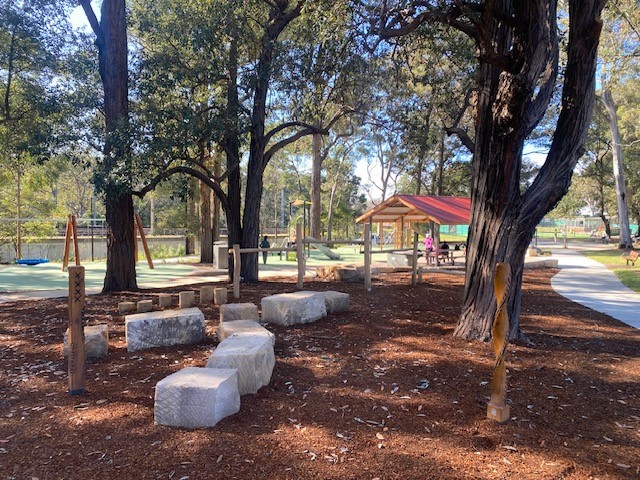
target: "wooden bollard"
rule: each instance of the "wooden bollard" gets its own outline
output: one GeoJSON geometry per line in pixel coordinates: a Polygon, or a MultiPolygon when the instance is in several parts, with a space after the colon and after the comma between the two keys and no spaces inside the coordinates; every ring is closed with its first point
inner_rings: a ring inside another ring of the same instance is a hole
{"type": "Polygon", "coordinates": [[[79,395],[85,393],[85,357],[84,328],[82,316],[85,303],[85,269],[81,266],[73,266],[68,268],[69,276],[68,314],[69,318],[69,332],[68,341],[69,345],[68,366],[68,390],[71,395],[79,395]]]}
{"type": "Polygon", "coordinates": [[[487,418],[503,423],[509,419],[510,413],[510,408],[506,401],[506,394],[507,384],[505,359],[507,350],[508,340],[509,321],[507,309],[507,302],[510,283],[510,265],[506,263],[498,263],[496,269],[494,284],[494,288],[497,305],[497,309],[492,330],[492,345],[496,359],[491,385],[491,396],[487,410],[487,418]]]}

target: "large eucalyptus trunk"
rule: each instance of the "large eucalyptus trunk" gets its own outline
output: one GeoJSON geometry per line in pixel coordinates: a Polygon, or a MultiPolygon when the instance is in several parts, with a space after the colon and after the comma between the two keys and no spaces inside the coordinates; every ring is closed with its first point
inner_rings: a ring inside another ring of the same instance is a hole
{"type": "Polygon", "coordinates": [[[322,209],[321,202],[321,172],[323,159],[321,150],[322,148],[322,136],[319,132],[312,135],[312,164],[311,187],[310,196],[311,196],[310,219],[310,236],[320,240],[321,237],[321,213],[322,209]]]}
{"type": "Polygon", "coordinates": [[[480,57],[478,97],[475,109],[475,146],[473,160],[471,219],[468,242],[466,280],[461,317],[455,329],[455,335],[466,338],[487,340],[490,336],[495,309],[493,282],[495,265],[499,262],[510,263],[512,276],[508,297],[511,339],[519,337],[522,273],[525,253],[538,223],[556,204],[568,190],[573,170],[584,150],[583,146],[595,96],[595,71],[598,41],[601,25],[600,14],[604,1],[594,0],[569,0],[569,36],[561,109],[547,160],[533,183],[524,193],[520,193],[520,169],[524,142],[548,107],[555,81],[558,63],[557,6],[555,1],[523,1],[504,0],[495,2],[492,10],[483,12],[477,34],[480,57]]]}
{"type": "Polygon", "coordinates": [[[96,19],[88,0],[81,2],[96,36],[96,44],[98,48],[99,69],[104,91],[105,142],[103,162],[100,169],[100,180],[104,182],[102,189],[105,194],[107,233],[107,261],[103,292],[118,291],[137,288],[133,239],[134,213],[130,186],[110,177],[114,170],[128,167],[130,150],[129,143],[128,82],[128,61],[125,0],[102,0],[100,24],[96,19]]]}
{"type": "Polygon", "coordinates": [[[610,88],[605,88],[602,94],[602,101],[607,111],[612,138],[613,170],[618,211],[618,216],[620,229],[619,244],[619,248],[632,248],[632,243],[629,222],[629,214],[627,202],[627,196],[622,159],[622,153],[618,122],[617,112],[610,88]]]}
{"type": "MultiPolygon", "coordinates": [[[[228,235],[228,247],[232,248],[233,244],[240,244],[242,235],[241,220],[241,174],[239,166],[240,160],[239,123],[240,104],[238,96],[237,76],[238,72],[238,56],[237,43],[232,30],[229,47],[229,78],[227,86],[227,103],[225,121],[225,127],[223,139],[223,145],[226,156],[226,169],[230,172],[227,179],[227,194],[229,206],[226,212],[228,235]]],[[[229,254],[229,277],[233,278],[233,257],[229,254]]]]}
{"type": "Polygon", "coordinates": [[[212,191],[207,185],[200,181],[200,242],[201,246],[200,261],[202,263],[213,263],[213,238],[212,215],[212,191]]]}

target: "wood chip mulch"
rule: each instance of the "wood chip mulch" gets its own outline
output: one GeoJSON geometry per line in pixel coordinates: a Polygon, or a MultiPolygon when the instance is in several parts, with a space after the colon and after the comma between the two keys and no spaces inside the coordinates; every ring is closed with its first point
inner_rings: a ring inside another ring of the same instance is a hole
{"type": "MultiPolygon", "coordinates": [[[[168,289],[90,296],[85,311],[86,324],[109,323],[110,332],[109,357],[87,361],[87,394],[71,397],[67,392],[67,365],[61,354],[63,333],[68,323],[66,298],[0,304],[0,477],[8,479],[285,479],[537,479],[640,478],[640,332],[554,294],[549,284],[555,270],[525,273],[521,326],[530,343],[510,346],[507,358],[512,419],[503,425],[485,419],[493,361],[490,344],[466,341],[452,337],[462,298],[463,277],[444,274],[429,275],[428,283],[411,287],[406,273],[375,275],[372,293],[365,292],[362,284],[310,281],[304,287],[310,290],[338,290],[351,294],[351,310],[299,327],[268,327],[276,333],[276,364],[270,385],[254,395],[243,396],[241,411],[210,429],[188,430],[153,425],[154,386],[163,377],[186,366],[204,366],[215,341],[218,307],[202,307],[207,321],[207,339],[200,344],[127,353],[122,316],[117,313],[117,302],[153,299],[157,308],[157,294],[168,289]]],[[[243,285],[240,301],[259,303],[262,296],[296,289],[290,279],[276,279],[255,285],[243,285]]]]}

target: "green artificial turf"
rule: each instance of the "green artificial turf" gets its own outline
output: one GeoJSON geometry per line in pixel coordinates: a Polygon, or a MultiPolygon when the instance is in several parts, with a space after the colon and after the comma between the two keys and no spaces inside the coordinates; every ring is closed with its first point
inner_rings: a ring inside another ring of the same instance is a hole
{"type": "MultiPolygon", "coordinates": [[[[66,289],[68,285],[68,273],[61,270],[61,263],[51,262],[31,266],[25,265],[0,265],[0,292],[66,289]]],[[[143,287],[145,283],[167,281],[179,276],[187,274],[193,271],[193,267],[187,265],[175,264],[156,263],[153,270],[149,269],[147,265],[140,263],[136,268],[138,284],[143,287]]],[[[86,289],[102,288],[106,267],[106,262],[84,262],[86,289]]]]}

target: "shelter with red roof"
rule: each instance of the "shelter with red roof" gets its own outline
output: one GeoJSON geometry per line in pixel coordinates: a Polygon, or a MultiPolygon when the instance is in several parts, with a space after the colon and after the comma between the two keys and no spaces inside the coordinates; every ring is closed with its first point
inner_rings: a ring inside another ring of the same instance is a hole
{"type": "Polygon", "coordinates": [[[447,196],[394,195],[357,218],[355,223],[374,223],[381,224],[381,229],[383,224],[393,224],[395,228],[395,235],[394,242],[396,247],[402,246],[405,242],[405,230],[409,229],[415,223],[421,223],[434,222],[439,225],[468,225],[470,221],[470,210],[471,202],[469,197],[447,196]]]}

